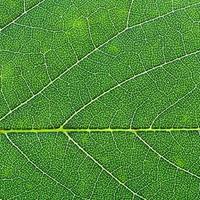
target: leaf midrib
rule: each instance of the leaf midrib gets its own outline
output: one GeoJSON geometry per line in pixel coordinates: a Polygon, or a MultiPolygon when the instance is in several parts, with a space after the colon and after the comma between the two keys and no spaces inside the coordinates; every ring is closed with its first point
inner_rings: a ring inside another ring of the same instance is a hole
{"type": "Polygon", "coordinates": [[[171,127],[167,128],[65,128],[59,127],[61,128],[50,128],[32,129],[0,129],[0,134],[15,133],[71,133],[75,132],[79,133],[98,132],[128,132],[134,133],[143,132],[177,132],[184,131],[182,132],[196,131],[200,131],[200,127],[190,127],[192,128],[187,127],[175,128],[171,127]]]}

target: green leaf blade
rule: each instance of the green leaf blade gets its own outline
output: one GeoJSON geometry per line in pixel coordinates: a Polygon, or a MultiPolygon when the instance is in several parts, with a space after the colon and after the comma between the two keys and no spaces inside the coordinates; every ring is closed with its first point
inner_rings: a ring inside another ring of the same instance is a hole
{"type": "Polygon", "coordinates": [[[199,118],[199,80],[200,53],[199,24],[199,1],[127,1],[73,1],[29,1],[25,0],[20,2],[4,1],[0,6],[4,8],[9,7],[13,12],[3,11],[0,32],[0,148],[1,155],[0,190],[0,199],[142,199],[199,199],[199,118]]]}

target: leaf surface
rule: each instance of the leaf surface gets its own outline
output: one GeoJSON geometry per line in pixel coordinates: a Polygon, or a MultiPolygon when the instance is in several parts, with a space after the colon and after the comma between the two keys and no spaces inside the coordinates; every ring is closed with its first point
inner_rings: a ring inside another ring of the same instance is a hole
{"type": "Polygon", "coordinates": [[[199,199],[200,173],[199,146],[200,102],[199,88],[200,74],[200,0],[181,1],[161,0],[154,1],[134,0],[124,0],[120,1],[108,0],[73,1],[63,0],[56,1],[46,0],[20,0],[18,1],[1,1],[0,6],[1,10],[0,15],[0,81],[0,199],[152,199],[199,199]]]}

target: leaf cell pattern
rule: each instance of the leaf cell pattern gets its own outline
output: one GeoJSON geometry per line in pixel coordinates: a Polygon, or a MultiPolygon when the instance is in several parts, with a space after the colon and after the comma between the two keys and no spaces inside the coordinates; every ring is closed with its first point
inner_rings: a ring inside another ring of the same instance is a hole
{"type": "Polygon", "coordinates": [[[85,1],[75,0],[22,0],[10,1],[2,0],[0,4],[0,156],[0,199],[105,199],[150,200],[183,199],[192,200],[200,198],[200,162],[199,157],[200,147],[199,143],[200,121],[200,90],[200,4],[199,0],[124,0],[120,1],[112,0],[89,0],[85,1]]]}

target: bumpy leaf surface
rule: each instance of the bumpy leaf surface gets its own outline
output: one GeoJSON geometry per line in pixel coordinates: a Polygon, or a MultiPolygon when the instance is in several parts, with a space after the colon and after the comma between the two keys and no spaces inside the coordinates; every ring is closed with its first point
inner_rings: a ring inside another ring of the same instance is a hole
{"type": "Polygon", "coordinates": [[[0,199],[90,199],[179,200],[191,200],[200,199],[200,139],[199,135],[200,111],[200,0],[49,0],[1,0],[0,5],[0,189],[0,199]]]}

